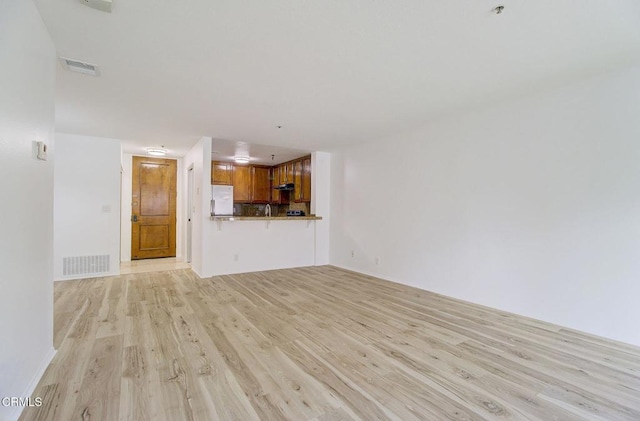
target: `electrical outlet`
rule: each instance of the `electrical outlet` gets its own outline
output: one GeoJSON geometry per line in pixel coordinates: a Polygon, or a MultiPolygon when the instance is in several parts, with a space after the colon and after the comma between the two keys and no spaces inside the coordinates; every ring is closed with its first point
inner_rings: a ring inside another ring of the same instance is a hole
{"type": "Polygon", "coordinates": [[[351,250],[351,257],[354,258],[355,256],[354,250],[351,250]]]}
{"type": "Polygon", "coordinates": [[[375,263],[376,265],[380,265],[380,259],[379,257],[375,257],[375,263]]]}
{"type": "Polygon", "coordinates": [[[235,262],[239,261],[239,256],[240,255],[236,254],[234,256],[234,261],[237,261],[235,262]]]}

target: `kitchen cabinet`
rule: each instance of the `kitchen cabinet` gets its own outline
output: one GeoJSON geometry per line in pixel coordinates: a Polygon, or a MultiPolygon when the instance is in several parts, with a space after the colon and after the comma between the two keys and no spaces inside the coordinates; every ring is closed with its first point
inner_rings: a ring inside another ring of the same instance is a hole
{"type": "Polygon", "coordinates": [[[271,192],[270,167],[252,166],[251,169],[251,203],[256,203],[265,204],[270,202],[271,196],[271,192]]]}
{"type": "Polygon", "coordinates": [[[232,163],[212,161],[211,174],[211,184],[220,185],[233,185],[233,170],[234,166],[232,163]]]}
{"type": "Polygon", "coordinates": [[[286,164],[287,170],[287,183],[294,183],[294,163],[292,162],[290,162],[286,164]]]}
{"type": "Polygon", "coordinates": [[[279,185],[280,168],[279,166],[275,166],[271,168],[271,203],[276,204],[281,204],[281,196],[280,191],[275,189],[276,186],[279,185]]]}
{"type": "MultiPolygon", "coordinates": [[[[280,185],[284,184],[293,183],[293,167],[292,163],[285,163],[281,164],[277,167],[278,177],[278,181],[275,185],[280,185]]],[[[279,204],[289,204],[293,199],[293,191],[289,190],[279,191],[279,204]]]]}
{"type": "Polygon", "coordinates": [[[293,183],[293,170],[294,172],[293,166],[293,162],[289,162],[280,165],[279,184],[293,183]]]}
{"type": "Polygon", "coordinates": [[[302,179],[301,202],[311,202],[311,157],[307,157],[302,159],[302,179]]]}
{"type": "Polygon", "coordinates": [[[232,185],[234,189],[234,203],[251,204],[249,203],[262,204],[270,203],[287,205],[292,202],[304,202],[309,203],[311,199],[311,157],[307,156],[272,167],[261,165],[240,165],[227,162],[212,161],[211,178],[212,184],[219,185],[232,185]],[[277,191],[274,187],[283,184],[294,184],[294,190],[277,191]]]}
{"type": "Polygon", "coordinates": [[[235,165],[233,168],[233,184],[234,190],[233,194],[234,198],[234,203],[250,203],[251,199],[251,182],[252,178],[251,175],[252,171],[250,166],[245,166],[235,165]]]}
{"type": "Polygon", "coordinates": [[[274,185],[278,185],[286,183],[285,182],[285,174],[286,170],[285,166],[282,164],[273,168],[277,168],[277,173],[278,177],[274,179],[274,185]]]}
{"type": "Polygon", "coordinates": [[[304,202],[309,203],[311,200],[311,157],[309,156],[293,161],[293,167],[294,197],[295,202],[304,202]]]}
{"type": "Polygon", "coordinates": [[[302,160],[300,159],[293,162],[293,177],[294,189],[293,193],[295,202],[300,202],[302,197],[302,160]]]}

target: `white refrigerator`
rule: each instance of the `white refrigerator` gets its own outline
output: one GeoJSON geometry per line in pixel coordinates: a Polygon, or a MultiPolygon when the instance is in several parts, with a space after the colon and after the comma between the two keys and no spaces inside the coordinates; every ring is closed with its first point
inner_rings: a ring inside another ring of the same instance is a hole
{"type": "Polygon", "coordinates": [[[212,185],[211,216],[233,216],[233,186],[216,185],[212,185]]]}

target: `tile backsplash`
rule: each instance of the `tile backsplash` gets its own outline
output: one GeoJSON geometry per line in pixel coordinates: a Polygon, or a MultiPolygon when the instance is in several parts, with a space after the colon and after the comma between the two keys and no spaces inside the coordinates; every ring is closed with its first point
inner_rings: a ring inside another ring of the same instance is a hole
{"type": "MultiPolygon", "coordinates": [[[[288,209],[291,210],[300,210],[305,212],[305,215],[309,215],[309,204],[307,203],[294,203],[296,202],[288,204],[288,209]]],[[[286,209],[285,212],[286,214],[286,209]]]]}
{"type": "MultiPolygon", "coordinates": [[[[242,204],[236,203],[234,206],[234,216],[264,216],[265,212],[265,204],[242,204]]],[[[272,216],[286,216],[287,210],[301,210],[305,212],[305,215],[309,215],[309,203],[292,203],[288,205],[283,205],[271,204],[271,212],[272,216]]]]}

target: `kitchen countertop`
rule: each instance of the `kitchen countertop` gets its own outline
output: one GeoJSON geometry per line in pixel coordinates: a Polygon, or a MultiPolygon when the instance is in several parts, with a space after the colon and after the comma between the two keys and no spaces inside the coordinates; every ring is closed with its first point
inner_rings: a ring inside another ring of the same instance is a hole
{"type": "Polygon", "coordinates": [[[322,217],[317,216],[313,215],[307,216],[276,216],[272,217],[260,216],[211,216],[210,219],[214,221],[239,221],[254,220],[260,221],[283,220],[304,220],[308,221],[313,220],[322,220],[322,217]]]}

